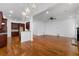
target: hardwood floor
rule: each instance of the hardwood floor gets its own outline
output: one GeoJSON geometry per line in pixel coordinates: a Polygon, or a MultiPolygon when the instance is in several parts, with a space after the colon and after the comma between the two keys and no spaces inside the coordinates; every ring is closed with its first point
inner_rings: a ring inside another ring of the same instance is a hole
{"type": "Polygon", "coordinates": [[[18,36],[17,37],[13,37],[12,40],[12,41],[9,42],[9,39],[11,39],[10,37],[8,40],[8,43],[6,47],[0,48],[0,55],[3,56],[76,56],[74,55],[78,56],[79,54],[79,44],[76,45],[78,46],[72,45],[72,39],[63,37],[48,36],[34,36],[33,40],[34,38],[34,41],[33,42],[27,41],[29,42],[24,42],[21,44],[19,39],[18,36]]]}

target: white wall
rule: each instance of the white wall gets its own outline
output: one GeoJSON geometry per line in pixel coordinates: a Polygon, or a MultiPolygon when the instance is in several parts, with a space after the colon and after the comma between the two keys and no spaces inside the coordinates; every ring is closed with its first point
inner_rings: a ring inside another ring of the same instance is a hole
{"type": "Polygon", "coordinates": [[[57,36],[58,35],[66,37],[71,37],[72,38],[76,37],[75,23],[73,18],[68,18],[70,19],[66,19],[58,21],[59,20],[53,21],[49,21],[45,22],[37,20],[38,21],[34,21],[33,25],[34,29],[33,28],[34,34],[35,35],[56,35],[57,36]]]}
{"type": "Polygon", "coordinates": [[[38,20],[34,20],[33,23],[33,34],[36,35],[44,35],[45,24],[46,23],[38,20]]]}
{"type": "Polygon", "coordinates": [[[74,19],[68,19],[64,20],[52,22],[54,21],[50,22],[52,21],[50,21],[46,23],[46,27],[47,25],[46,30],[45,34],[48,35],[56,35],[57,37],[57,35],[61,36],[70,37],[74,38],[75,36],[75,24],[74,19]]]}

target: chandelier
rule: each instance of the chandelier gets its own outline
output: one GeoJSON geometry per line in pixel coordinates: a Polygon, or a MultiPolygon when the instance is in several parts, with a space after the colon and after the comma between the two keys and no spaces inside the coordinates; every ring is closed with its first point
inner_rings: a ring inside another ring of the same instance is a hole
{"type": "Polygon", "coordinates": [[[33,9],[37,8],[36,7],[36,4],[34,2],[31,6],[31,9],[29,8],[28,6],[22,13],[22,15],[28,18],[29,17],[32,10],[30,10],[33,9]]]}

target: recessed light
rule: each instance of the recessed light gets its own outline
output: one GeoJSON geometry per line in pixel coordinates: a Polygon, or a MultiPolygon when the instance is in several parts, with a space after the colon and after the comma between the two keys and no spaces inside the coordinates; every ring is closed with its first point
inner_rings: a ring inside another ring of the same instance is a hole
{"type": "Polygon", "coordinates": [[[3,17],[3,18],[7,18],[4,14],[3,17]]]}
{"type": "Polygon", "coordinates": [[[11,17],[10,13],[9,16],[10,17],[11,17]]]}
{"type": "Polygon", "coordinates": [[[74,16],[70,15],[69,17],[72,18],[74,16]]]}
{"type": "Polygon", "coordinates": [[[10,11],[11,15],[13,12],[11,9],[10,11]]]}
{"type": "Polygon", "coordinates": [[[6,24],[2,22],[1,24],[4,25],[6,24]]]}
{"type": "Polygon", "coordinates": [[[21,13],[23,14],[21,15],[26,16],[26,13],[24,12],[21,13]]]}
{"type": "Polygon", "coordinates": [[[28,18],[31,16],[26,16],[28,18]]]}
{"type": "Polygon", "coordinates": [[[46,14],[49,14],[48,10],[47,12],[46,10],[46,14]]]}
{"type": "Polygon", "coordinates": [[[32,8],[36,8],[36,6],[33,2],[32,7],[32,8]]]}

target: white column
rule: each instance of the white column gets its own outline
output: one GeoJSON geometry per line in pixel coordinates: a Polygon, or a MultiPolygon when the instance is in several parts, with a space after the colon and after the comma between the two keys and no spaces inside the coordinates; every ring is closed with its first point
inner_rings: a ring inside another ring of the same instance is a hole
{"type": "Polygon", "coordinates": [[[7,21],[7,46],[11,47],[10,46],[12,41],[11,34],[11,22],[9,18],[7,21]]]}
{"type": "Polygon", "coordinates": [[[31,41],[33,41],[33,17],[31,17],[30,20],[30,25],[31,37],[31,41]]]}
{"type": "Polygon", "coordinates": [[[7,23],[7,37],[11,37],[11,22],[8,18],[7,23]]]}

